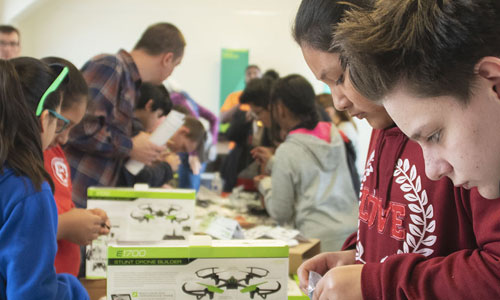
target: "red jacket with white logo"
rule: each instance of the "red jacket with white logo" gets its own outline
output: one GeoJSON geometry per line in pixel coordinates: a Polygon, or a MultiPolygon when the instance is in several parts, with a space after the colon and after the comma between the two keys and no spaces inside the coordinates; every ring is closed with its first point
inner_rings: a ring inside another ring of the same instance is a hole
{"type": "Polygon", "coordinates": [[[356,247],[356,262],[365,264],[362,273],[362,293],[364,299],[500,299],[500,200],[488,200],[481,197],[475,188],[470,191],[455,187],[447,177],[435,182],[426,177],[424,161],[421,149],[415,142],[409,140],[396,126],[385,130],[374,130],[372,134],[360,197],[358,233],[346,242],[344,249],[356,247]]]}
{"type": "MultiPolygon", "coordinates": [[[[60,146],[56,146],[48,149],[44,153],[44,163],[46,171],[50,174],[55,186],[54,196],[58,212],[59,215],[73,209],[75,205],[72,200],[72,188],[69,164],[68,163],[65,154],[60,146]]],[[[58,240],[58,250],[55,259],[55,267],[57,273],[70,273],[77,277],[80,266],[80,248],[77,244],[64,240],[58,240]]]]}

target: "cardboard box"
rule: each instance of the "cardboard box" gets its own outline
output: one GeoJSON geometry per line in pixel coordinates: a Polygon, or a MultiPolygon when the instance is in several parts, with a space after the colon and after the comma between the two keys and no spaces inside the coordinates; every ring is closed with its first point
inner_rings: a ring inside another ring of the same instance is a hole
{"type": "Polygon", "coordinates": [[[226,241],[214,240],[208,245],[191,245],[184,241],[167,241],[155,243],[128,245],[123,244],[109,245],[108,254],[107,300],[130,299],[139,300],[174,299],[178,300],[217,299],[234,300],[255,299],[282,300],[287,298],[288,272],[288,247],[284,242],[272,240],[232,240],[226,241]]]}
{"type": "Polygon", "coordinates": [[[106,278],[107,244],[119,241],[157,241],[173,239],[178,240],[184,240],[194,232],[195,191],[188,189],[168,189],[146,188],[114,188],[92,187],[87,190],[88,195],[87,208],[100,208],[106,211],[111,223],[111,231],[109,235],[100,237],[86,248],[86,279],[106,278]]]}
{"type": "Polygon", "coordinates": [[[300,243],[300,244],[289,249],[289,271],[291,275],[296,274],[297,270],[304,261],[320,253],[320,240],[312,238],[308,242],[304,243],[300,243]]]}

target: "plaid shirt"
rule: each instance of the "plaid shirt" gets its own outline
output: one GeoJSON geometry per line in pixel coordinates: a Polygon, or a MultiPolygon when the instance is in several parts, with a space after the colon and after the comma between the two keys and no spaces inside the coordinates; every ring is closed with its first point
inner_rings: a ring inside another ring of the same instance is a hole
{"type": "Polygon", "coordinates": [[[89,87],[89,102],[86,114],[81,122],[71,131],[69,141],[65,150],[71,169],[73,188],[72,198],[77,207],[86,208],[87,188],[92,185],[105,186],[111,186],[115,185],[124,162],[128,157],[132,147],[132,127],[133,111],[141,82],[139,72],[130,54],[121,49],[116,55],[99,55],[93,58],[83,66],[82,73],[89,87]]]}

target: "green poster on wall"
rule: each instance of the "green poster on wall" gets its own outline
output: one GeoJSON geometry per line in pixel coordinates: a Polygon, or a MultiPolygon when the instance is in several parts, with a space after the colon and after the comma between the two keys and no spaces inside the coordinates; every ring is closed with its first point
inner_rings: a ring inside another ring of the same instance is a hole
{"type": "Polygon", "coordinates": [[[220,101],[219,108],[222,106],[227,96],[232,92],[244,89],[245,83],[245,70],[248,65],[249,55],[248,49],[222,49],[221,54],[220,96],[220,101]]]}

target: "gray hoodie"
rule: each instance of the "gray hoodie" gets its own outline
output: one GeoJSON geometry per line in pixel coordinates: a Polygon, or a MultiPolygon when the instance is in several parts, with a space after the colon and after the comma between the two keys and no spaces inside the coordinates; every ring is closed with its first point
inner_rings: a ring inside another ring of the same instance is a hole
{"type": "Polygon", "coordinates": [[[358,202],[352,183],[347,163],[344,142],[336,127],[328,123],[321,122],[313,131],[300,130],[291,132],[286,139],[278,148],[272,161],[272,171],[271,175],[272,189],[270,193],[264,193],[267,212],[281,224],[291,224],[307,238],[320,238],[322,251],[338,251],[348,236],[357,230],[358,202]],[[323,132],[323,137],[318,133],[318,129],[323,132]]]}

